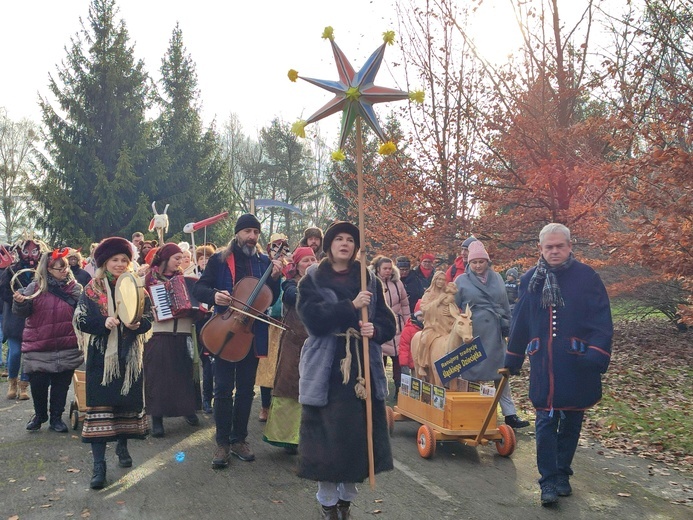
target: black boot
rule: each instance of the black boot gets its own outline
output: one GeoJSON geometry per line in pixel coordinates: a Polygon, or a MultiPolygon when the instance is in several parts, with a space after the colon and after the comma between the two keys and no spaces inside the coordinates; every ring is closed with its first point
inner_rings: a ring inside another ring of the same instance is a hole
{"type": "Polygon", "coordinates": [[[118,466],[122,468],[128,468],[132,466],[132,459],[128,451],[127,444],[127,439],[122,439],[122,438],[118,440],[116,448],[116,453],[118,457],[118,466]]]}
{"type": "Polygon", "coordinates": [[[337,505],[329,506],[320,505],[321,515],[321,520],[339,520],[337,505]]]}
{"type": "Polygon", "coordinates": [[[57,432],[64,433],[68,431],[68,427],[63,421],[61,415],[51,415],[50,420],[49,429],[57,432]]]}
{"type": "Polygon", "coordinates": [[[156,437],[159,438],[164,436],[163,417],[158,417],[152,416],[152,428],[151,433],[152,437],[156,437]]]}
{"type": "Polygon", "coordinates": [[[105,484],[106,474],[106,464],[105,460],[96,462],[94,462],[93,471],[93,475],[90,484],[90,489],[100,489],[104,488],[105,484]]]}
{"type": "Polygon", "coordinates": [[[48,417],[44,416],[40,416],[39,414],[34,414],[30,420],[26,425],[26,429],[29,431],[36,431],[40,429],[42,424],[48,420],[48,417]]]}
{"type": "Polygon", "coordinates": [[[336,505],[338,513],[338,520],[350,520],[350,508],[351,502],[339,499],[336,505]]]}

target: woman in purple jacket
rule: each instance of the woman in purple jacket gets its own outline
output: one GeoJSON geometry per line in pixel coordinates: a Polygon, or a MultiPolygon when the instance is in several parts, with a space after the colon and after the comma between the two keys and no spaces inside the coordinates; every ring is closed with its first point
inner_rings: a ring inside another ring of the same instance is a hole
{"type": "Polygon", "coordinates": [[[83,287],[75,281],[66,259],[69,249],[65,248],[48,253],[44,253],[39,263],[34,281],[21,291],[16,291],[13,296],[13,313],[26,319],[21,348],[24,370],[29,377],[35,413],[25,428],[30,431],[40,430],[42,424],[50,419],[49,430],[66,433],[68,429],[62,419],[68,391],[74,371],[83,361],[83,355],[78,346],[72,323],[74,311],[83,287]],[[27,297],[39,293],[33,299],[27,297]]]}

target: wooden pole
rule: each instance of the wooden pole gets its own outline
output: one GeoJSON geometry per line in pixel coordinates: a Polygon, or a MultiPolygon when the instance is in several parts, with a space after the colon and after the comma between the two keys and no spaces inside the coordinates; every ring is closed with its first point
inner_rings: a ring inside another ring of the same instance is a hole
{"type": "MultiPolygon", "coordinates": [[[[356,160],[358,195],[358,210],[359,230],[361,246],[360,253],[361,281],[361,291],[367,291],[367,285],[365,245],[364,197],[363,178],[363,146],[361,117],[356,117],[356,160]]],[[[367,442],[368,450],[369,482],[371,489],[375,489],[373,433],[371,386],[369,343],[368,337],[362,337],[363,349],[363,359],[365,376],[366,400],[367,442]]],[[[364,323],[368,321],[368,306],[361,308],[361,319],[364,323]]]]}

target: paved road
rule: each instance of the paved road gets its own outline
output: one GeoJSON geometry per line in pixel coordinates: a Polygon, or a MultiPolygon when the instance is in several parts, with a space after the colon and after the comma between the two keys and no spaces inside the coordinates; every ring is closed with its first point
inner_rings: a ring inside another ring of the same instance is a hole
{"type": "MultiPolygon", "coordinates": [[[[91,457],[88,445],[82,444],[76,432],[61,435],[45,428],[32,434],[23,428],[31,415],[31,402],[0,401],[0,520],[17,516],[20,520],[79,518],[104,519],[310,519],[318,517],[314,483],[295,477],[295,458],[261,441],[261,424],[256,421],[259,402],[256,398],[249,437],[258,459],[250,464],[234,458],[226,471],[212,471],[210,464],[213,448],[213,424],[210,416],[202,416],[202,426],[193,429],[180,418],[165,420],[166,437],[130,443],[134,466],[128,470],[118,468],[113,446],[107,452],[109,487],[99,492],[90,490],[91,457]],[[180,452],[185,456],[181,462],[175,458],[180,452]]],[[[539,500],[533,438],[530,431],[518,434],[518,447],[511,458],[502,458],[490,447],[473,448],[456,444],[439,444],[435,457],[427,461],[418,456],[415,442],[417,423],[397,421],[392,439],[396,470],[377,476],[374,492],[365,483],[354,506],[353,519],[463,519],[467,518],[568,519],[689,519],[693,517],[693,480],[638,458],[624,458],[587,443],[579,448],[575,464],[574,495],[561,500],[556,509],[541,508],[539,500]],[[675,500],[687,500],[689,505],[674,504],[675,500]]],[[[0,389],[4,397],[5,384],[0,389]]]]}

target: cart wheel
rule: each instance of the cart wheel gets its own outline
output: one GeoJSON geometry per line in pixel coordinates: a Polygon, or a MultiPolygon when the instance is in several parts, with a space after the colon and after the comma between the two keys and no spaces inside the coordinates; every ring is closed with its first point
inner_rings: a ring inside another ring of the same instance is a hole
{"type": "Polygon", "coordinates": [[[386,414],[388,430],[390,436],[392,436],[394,432],[394,413],[393,409],[389,406],[387,406],[386,409],[386,414]]]}
{"type": "Polygon", "coordinates": [[[72,402],[70,409],[70,423],[72,427],[73,431],[78,429],[79,421],[79,411],[76,406],[72,402]]]}
{"type": "Polygon", "coordinates": [[[497,427],[502,438],[498,441],[496,441],[496,447],[498,452],[501,456],[508,457],[514,452],[516,445],[516,439],[514,430],[509,426],[505,424],[502,424],[497,427]]]}
{"type": "Polygon", "coordinates": [[[431,427],[427,425],[421,425],[417,434],[417,445],[420,456],[427,459],[431,458],[435,455],[436,445],[435,435],[431,427]]]}

